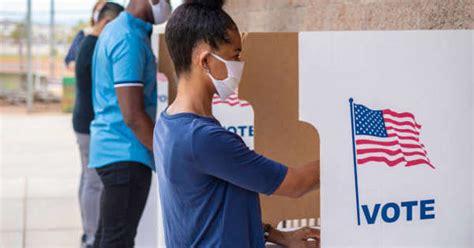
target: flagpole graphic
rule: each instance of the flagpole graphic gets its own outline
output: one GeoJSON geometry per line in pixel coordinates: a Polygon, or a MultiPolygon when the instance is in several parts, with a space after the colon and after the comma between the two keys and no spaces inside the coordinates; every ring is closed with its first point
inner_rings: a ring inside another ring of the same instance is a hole
{"type": "Polygon", "coordinates": [[[354,124],[353,97],[349,99],[351,118],[351,128],[352,134],[353,154],[354,176],[355,180],[355,190],[356,200],[357,220],[357,224],[360,225],[360,208],[359,197],[358,182],[357,167],[356,152],[355,141],[354,124]]]}

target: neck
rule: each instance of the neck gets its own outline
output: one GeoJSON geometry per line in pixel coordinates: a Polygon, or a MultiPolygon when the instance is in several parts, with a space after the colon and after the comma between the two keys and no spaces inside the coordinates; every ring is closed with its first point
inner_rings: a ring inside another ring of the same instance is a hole
{"type": "Polygon", "coordinates": [[[147,15],[147,10],[145,6],[142,4],[138,4],[134,1],[131,1],[129,5],[127,6],[126,11],[135,17],[140,19],[146,22],[152,23],[148,14],[147,15]]]}
{"type": "Polygon", "coordinates": [[[189,79],[183,77],[179,79],[177,95],[175,100],[170,106],[168,110],[171,114],[175,114],[185,112],[195,113],[196,114],[202,116],[212,117],[212,98],[214,94],[213,90],[207,87],[203,84],[198,84],[195,80],[189,79]]]}
{"type": "Polygon", "coordinates": [[[96,23],[92,29],[91,35],[95,36],[99,36],[99,35],[103,29],[104,27],[103,25],[97,24],[96,23]]]}

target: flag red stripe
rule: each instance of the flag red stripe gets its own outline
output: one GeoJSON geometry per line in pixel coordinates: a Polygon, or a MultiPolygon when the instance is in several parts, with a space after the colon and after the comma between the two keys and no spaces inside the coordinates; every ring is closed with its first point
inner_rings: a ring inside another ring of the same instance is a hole
{"type": "Polygon", "coordinates": [[[389,114],[395,116],[399,118],[403,118],[408,117],[414,119],[415,119],[414,115],[408,112],[401,112],[403,113],[396,112],[390,109],[387,109],[383,110],[384,115],[385,114],[389,114]]]}
{"type": "Polygon", "coordinates": [[[218,100],[214,100],[213,103],[228,103],[233,104],[237,103],[237,104],[241,102],[239,101],[230,101],[228,100],[224,101],[218,100]]]}
{"type": "Polygon", "coordinates": [[[357,163],[360,165],[370,162],[382,162],[386,164],[391,167],[392,167],[406,161],[404,158],[399,158],[395,160],[390,160],[384,157],[367,157],[369,158],[359,159],[358,158],[357,163]]]}
{"type": "MultiPolygon", "coordinates": [[[[238,97],[236,96],[230,96],[226,99],[234,100],[238,100],[238,97]]],[[[221,98],[217,95],[215,95],[214,94],[213,99],[219,99],[221,98]]]]}
{"type": "Polygon", "coordinates": [[[419,142],[419,138],[416,137],[402,136],[395,133],[390,133],[389,132],[388,137],[396,137],[401,140],[413,140],[411,141],[419,142]]]}
{"type": "Polygon", "coordinates": [[[249,103],[245,101],[240,101],[228,100],[224,101],[220,100],[213,100],[213,103],[249,103]]]}
{"type": "Polygon", "coordinates": [[[428,161],[423,159],[419,159],[411,161],[407,161],[403,158],[401,158],[394,160],[390,160],[384,157],[370,157],[368,158],[362,159],[358,159],[358,164],[360,165],[371,162],[381,162],[386,164],[391,167],[395,166],[403,162],[407,162],[405,166],[408,167],[424,164],[429,166],[434,169],[436,168],[428,161]]]}
{"type": "Polygon", "coordinates": [[[394,128],[396,127],[387,126],[386,129],[388,130],[392,130],[402,133],[408,133],[416,135],[420,135],[420,133],[419,132],[408,129],[394,128]]]}
{"type": "Polygon", "coordinates": [[[436,168],[428,161],[424,159],[418,159],[416,160],[408,161],[406,165],[408,167],[422,164],[426,164],[427,165],[434,169],[436,168]]]}
{"type": "Polygon", "coordinates": [[[416,129],[417,127],[417,129],[421,129],[421,125],[414,124],[413,122],[405,121],[400,122],[398,121],[393,120],[389,118],[384,117],[385,122],[391,123],[398,126],[406,126],[404,125],[410,126],[416,129]]]}
{"type": "Polygon", "coordinates": [[[421,152],[404,152],[400,149],[394,150],[378,148],[369,148],[365,149],[357,149],[357,154],[364,155],[362,154],[377,153],[383,153],[387,154],[391,156],[396,156],[394,155],[402,154],[405,156],[416,156],[414,155],[426,156],[426,154],[421,152]]]}
{"type": "Polygon", "coordinates": [[[390,115],[399,118],[411,118],[415,124],[419,125],[416,121],[414,115],[410,113],[406,112],[399,113],[389,109],[386,109],[382,111],[384,115],[385,114],[390,115]]]}
{"type": "Polygon", "coordinates": [[[422,149],[424,148],[420,145],[414,144],[408,144],[400,143],[397,141],[386,141],[388,142],[380,141],[369,140],[363,139],[358,139],[360,140],[356,140],[356,144],[359,145],[364,145],[368,144],[372,145],[391,146],[399,145],[404,148],[418,148],[422,149]]]}
{"type": "Polygon", "coordinates": [[[245,106],[249,106],[251,104],[243,102],[242,103],[238,102],[234,102],[230,103],[232,102],[222,101],[214,101],[213,104],[226,104],[232,106],[234,106],[239,105],[243,107],[245,106]]]}

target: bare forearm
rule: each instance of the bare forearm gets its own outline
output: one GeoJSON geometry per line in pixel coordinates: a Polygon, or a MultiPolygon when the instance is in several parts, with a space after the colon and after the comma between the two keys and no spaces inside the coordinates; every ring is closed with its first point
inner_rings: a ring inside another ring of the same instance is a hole
{"type": "Polygon", "coordinates": [[[284,233],[276,229],[274,229],[272,228],[267,239],[268,243],[269,242],[283,246],[287,246],[288,245],[286,241],[285,243],[285,237],[284,233]]]}
{"type": "Polygon", "coordinates": [[[147,149],[152,150],[153,136],[153,128],[154,126],[153,121],[148,115],[145,110],[144,98],[143,91],[143,87],[135,86],[126,86],[124,87],[117,87],[115,88],[121,112],[125,123],[133,132],[138,139],[147,149]]]}
{"type": "Polygon", "coordinates": [[[269,225],[265,225],[265,229],[269,235],[266,240],[284,247],[318,247],[320,242],[320,231],[318,230],[307,227],[292,231],[284,232],[275,229],[269,225]],[[314,241],[310,241],[311,238],[314,241]]]}
{"type": "Polygon", "coordinates": [[[137,113],[127,124],[141,143],[151,151],[153,148],[153,130],[154,126],[153,122],[149,116],[145,113],[137,113]]]}
{"type": "Polygon", "coordinates": [[[300,197],[312,190],[316,189],[319,185],[320,181],[319,165],[319,161],[313,161],[299,167],[289,167],[287,173],[284,180],[273,194],[296,198],[300,197]]]}
{"type": "Polygon", "coordinates": [[[316,189],[319,188],[320,182],[320,165],[319,160],[315,160],[317,161],[312,161],[297,169],[300,174],[301,182],[301,193],[302,195],[306,194],[306,193],[316,189]]]}

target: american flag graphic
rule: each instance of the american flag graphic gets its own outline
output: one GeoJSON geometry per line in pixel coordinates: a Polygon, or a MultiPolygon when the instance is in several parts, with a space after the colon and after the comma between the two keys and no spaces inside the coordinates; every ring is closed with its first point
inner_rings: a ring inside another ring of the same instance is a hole
{"type": "Polygon", "coordinates": [[[223,102],[217,94],[216,93],[213,97],[212,105],[225,104],[231,106],[238,106],[243,107],[250,106],[250,103],[246,101],[242,100],[240,100],[236,94],[231,95],[229,98],[224,101],[223,102]]]}
{"type": "Polygon", "coordinates": [[[353,104],[354,118],[355,146],[357,165],[374,164],[384,164],[391,167],[396,166],[406,166],[427,165],[434,169],[435,168],[429,160],[425,146],[420,139],[421,125],[417,123],[415,117],[412,113],[404,112],[397,112],[389,109],[379,110],[373,110],[361,104],[353,104]]]}

